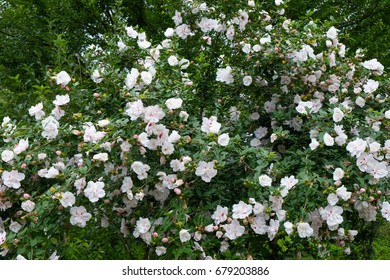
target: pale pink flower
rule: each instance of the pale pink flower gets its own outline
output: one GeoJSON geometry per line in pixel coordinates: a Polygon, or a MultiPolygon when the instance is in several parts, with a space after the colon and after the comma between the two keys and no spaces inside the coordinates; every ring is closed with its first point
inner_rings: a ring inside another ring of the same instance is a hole
{"type": "Polygon", "coordinates": [[[13,160],[15,156],[14,152],[9,150],[5,150],[1,153],[1,157],[4,162],[9,162],[13,160]]]}
{"type": "Polygon", "coordinates": [[[29,213],[33,211],[35,207],[35,203],[30,200],[28,200],[23,202],[22,201],[21,207],[23,210],[29,213]]]}
{"type": "Polygon", "coordinates": [[[229,238],[230,240],[234,240],[239,237],[243,235],[245,231],[245,227],[240,225],[240,224],[237,220],[233,220],[230,224],[223,225],[224,231],[225,229],[225,237],[229,238]]]}
{"type": "Polygon", "coordinates": [[[98,198],[103,198],[105,195],[106,194],[103,188],[104,188],[104,182],[97,182],[89,181],[87,185],[87,187],[84,191],[84,195],[93,203],[98,201],[100,199],[98,198]]]}
{"type": "Polygon", "coordinates": [[[297,228],[298,233],[299,237],[304,238],[309,237],[313,235],[313,230],[308,223],[304,222],[300,222],[302,223],[298,223],[297,228]]]}
{"type": "Polygon", "coordinates": [[[69,95],[67,94],[65,95],[56,95],[56,100],[53,101],[53,104],[59,106],[65,105],[69,103],[70,101],[69,95]]]}
{"type": "Polygon", "coordinates": [[[3,184],[8,187],[16,189],[20,188],[21,184],[20,182],[25,179],[25,175],[23,173],[19,173],[17,170],[13,170],[11,171],[4,171],[2,174],[2,176],[3,184]]]}
{"type": "Polygon", "coordinates": [[[266,187],[270,187],[272,183],[272,179],[267,175],[262,175],[260,176],[259,177],[259,182],[261,186],[266,187]]]}
{"type": "Polygon", "coordinates": [[[235,81],[234,80],[232,72],[232,68],[229,66],[225,67],[227,68],[221,68],[217,69],[216,80],[217,81],[223,82],[227,84],[231,84],[235,81]]]}
{"type": "Polygon", "coordinates": [[[333,173],[333,179],[334,181],[338,181],[342,179],[344,176],[345,172],[342,170],[344,169],[338,168],[337,167],[333,173]]]}
{"type": "Polygon", "coordinates": [[[36,120],[39,120],[45,116],[45,112],[41,109],[43,109],[43,105],[42,102],[41,102],[36,105],[31,107],[28,111],[29,111],[30,116],[34,116],[36,120]]]}
{"type": "Polygon", "coordinates": [[[61,197],[60,202],[63,207],[70,207],[74,205],[75,203],[75,199],[76,199],[73,193],[72,193],[68,191],[64,193],[61,193],[61,197]]]}
{"type": "Polygon", "coordinates": [[[228,134],[229,133],[223,133],[225,134],[221,134],[218,138],[218,144],[222,146],[227,146],[229,144],[230,138],[228,134]]]}
{"type": "Polygon", "coordinates": [[[128,102],[126,106],[127,108],[125,112],[131,119],[133,121],[137,120],[144,112],[144,108],[143,104],[141,100],[137,100],[137,101],[129,103],[128,102]]]}
{"type": "Polygon", "coordinates": [[[58,86],[60,83],[62,86],[66,86],[71,80],[71,79],[68,73],[64,71],[61,71],[61,72],[57,74],[56,78],[56,82],[58,86]]]}
{"type": "Polygon", "coordinates": [[[213,116],[209,117],[211,118],[205,118],[204,116],[201,128],[201,132],[202,131],[206,133],[210,133],[217,134],[219,131],[221,127],[221,125],[218,121],[217,123],[217,117],[213,116]]]}
{"type": "Polygon", "coordinates": [[[132,89],[136,85],[139,74],[139,72],[136,68],[132,68],[130,72],[131,73],[128,73],[125,80],[125,84],[127,88],[132,89]]]}
{"type": "Polygon", "coordinates": [[[77,207],[75,206],[70,209],[71,219],[70,217],[70,222],[72,225],[76,225],[83,228],[86,226],[86,222],[90,220],[92,216],[91,214],[87,212],[84,206],[77,207]]]}
{"type": "Polygon", "coordinates": [[[184,229],[182,229],[181,231],[180,229],[179,235],[180,241],[184,243],[185,242],[189,241],[191,238],[191,236],[188,230],[184,229]]]}
{"type": "Polygon", "coordinates": [[[234,204],[233,207],[232,211],[233,213],[232,218],[235,219],[244,219],[249,216],[252,212],[252,206],[242,201],[241,200],[238,204],[234,204]]]}
{"type": "Polygon", "coordinates": [[[217,225],[226,221],[227,219],[228,212],[228,208],[226,207],[222,207],[219,205],[218,205],[216,210],[211,217],[214,221],[215,225],[217,225]]]}
{"type": "Polygon", "coordinates": [[[171,110],[177,109],[181,107],[182,106],[183,100],[180,98],[171,98],[167,100],[166,101],[165,103],[168,109],[171,110]]]}
{"type": "Polygon", "coordinates": [[[217,174],[217,170],[214,169],[214,161],[209,162],[201,161],[200,161],[196,169],[195,175],[200,176],[204,182],[210,182],[212,178],[216,176],[217,174]]]}

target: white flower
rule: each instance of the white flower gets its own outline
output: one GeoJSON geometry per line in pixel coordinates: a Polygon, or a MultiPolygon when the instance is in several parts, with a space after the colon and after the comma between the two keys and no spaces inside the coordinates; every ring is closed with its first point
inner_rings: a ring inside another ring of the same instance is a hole
{"type": "Polygon", "coordinates": [[[369,94],[375,92],[377,89],[379,85],[379,82],[376,81],[371,79],[368,79],[366,84],[363,87],[364,92],[369,94]]]}
{"type": "Polygon", "coordinates": [[[90,142],[95,143],[99,141],[105,136],[105,132],[100,132],[96,131],[96,129],[94,125],[90,124],[85,126],[84,137],[83,135],[84,142],[90,142]]]}
{"type": "Polygon", "coordinates": [[[266,186],[270,187],[272,183],[272,179],[267,175],[263,175],[259,176],[259,182],[261,186],[266,187],[266,186]]]}
{"type": "Polygon", "coordinates": [[[47,172],[44,177],[48,179],[56,178],[59,174],[59,172],[56,168],[52,167],[48,170],[47,171],[47,172]]]}
{"type": "Polygon", "coordinates": [[[225,134],[221,134],[218,138],[218,144],[222,146],[227,146],[229,143],[230,138],[228,134],[229,133],[223,133],[225,134]]]}
{"type": "MultiPolygon", "coordinates": [[[[99,83],[102,82],[103,78],[102,78],[100,73],[98,69],[94,70],[91,76],[91,78],[95,83],[99,83]]],[[[120,50],[122,50],[126,49],[126,47],[123,43],[121,40],[119,43],[118,41],[118,47],[120,42],[121,43],[124,45],[122,45],[120,46],[120,50]]]]}
{"type": "Polygon", "coordinates": [[[2,176],[3,184],[8,187],[16,189],[20,188],[21,185],[20,182],[21,181],[25,179],[25,175],[23,173],[19,173],[17,170],[16,170],[9,171],[4,171],[2,174],[2,176]]]}
{"type": "Polygon", "coordinates": [[[71,219],[70,217],[70,222],[72,225],[76,225],[83,228],[86,226],[86,222],[90,220],[92,216],[91,214],[87,212],[84,206],[77,207],[75,206],[70,209],[71,219]]]}
{"type": "Polygon", "coordinates": [[[49,140],[51,139],[55,139],[58,134],[58,130],[59,124],[57,120],[52,116],[50,116],[48,117],[42,121],[42,126],[44,130],[41,134],[44,137],[49,140]]]}
{"type": "Polygon", "coordinates": [[[344,114],[339,108],[335,108],[333,111],[333,121],[335,122],[339,122],[343,119],[344,115],[344,114]]]}
{"type": "Polygon", "coordinates": [[[356,106],[357,105],[362,108],[363,107],[364,107],[366,102],[365,99],[359,96],[356,98],[355,104],[356,102],[356,106]]]}
{"type": "Polygon", "coordinates": [[[320,144],[315,138],[312,138],[311,140],[311,144],[310,142],[309,146],[311,150],[315,150],[320,144]]]}
{"type": "Polygon", "coordinates": [[[171,155],[174,151],[174,145],[171,143],[167,141],[165,141],[161,147],[161,150],[164,155],[171,155]]]}
{"type": "Polygon", "coordinates": [[[142,49],[146,49],[150,47],[151,45],[152,44],[148,41],[147,41],[145,32],[141,33],[139,33],[138,36],[138,40],[137,42],[138,46],[142,49]]]}
{"type": "Polygon", "coordinates": [[[283,225],[287,234],[290,235],[293,231],[293,224],[290,222],[288,221],[283,224],[283,225]]]}
{"type": "Polygon", "coordinates": [[[232,24],[226,31],[226,36],[228,40],[232,40],[234,39],[235,31],[234,27],[232,24]]]}
{"type": "Polygon", "coordinates": [[[165,247],[163,246],[157,246],[155,250],[155,254],[156,252],[157,256],[161,256],[167,253],[165,252],[167,251],[165,247]]]}
{"type": "Polygon", "coordinates": [[[246,86],[248,86],[252,84],[252,80],[253,80],[251,76],[245,76],[243,79],[243,84],[246,86]]]}
{"type": "Polygon", "coordinates": [[[327,31],[326,36],[330,39],[335,39],[337,38],[337,34],[338,30],[334,27],[332,27],[327,31]]]}
{"type": "Polygon", "coordinates": [[[247,12],[243,11],[242,10],[239,14],[239,28],[242,32],[245,28],[245,27],[249,21],[249,16],[247,12]]]}
{"type": "Polygon", "coordinates": [[[344,169],[338,168],[337,167],[333,173],[333,179],[334,181],[338,181],[342,179],[344,176],[345,172],[342,170],[344,169]]]}
{"type": "Polygon", "coordinates": [[[309,101],[305,102],[304,101],[300,101],[297,106],[296,109],[299,113],[307,115],[308,113],[306,109],[310,109],[309,112],[311,112],[314,105],[313,102],[309,101]]]}
{"type": "Polygon", "coordinates": [[[98,153],[99,154],[95,154],[93,157],[93,159],[99,161],[104,162],[108,161],[108,154],[106,153],[98,153]]]}
{"type": "Polygon", "coordinates": [[[200,161],[196,169],[195,175],[200,176],[204,182],[210,182],[212,178],[216,176],[217,174],[217,170],[214,169],[214,161],[209,162],[201,161],[200,161]]]}
{"type": "Polygon", "coordinates": [[[185,171],[185,167],[184,163],[179,161],[180,160],[175,159],[170,162],[170,167],[172,168],[173,172],[184,171],[185,171]]]}
{"type": "Polygon", "coordinates": [[[66,192],[61,194],[61,197],[60,202],[63,207],[70,207],[74,205],[75,203],[75,198],[74,194],[68,191],[66,192]]]}
{"type": "MultiPolygon", "coordinates": [[[[242,50],[244,53],[249,54],[251,50],[251,44],[244,44],[242,50]]],[[[252,78],[250,76],[246,76],[248,77],[252,78]]]]}
{"type": "Polygon", "coordinates": [[[350,199],[352,193],[347,191],[347,188],[344,186],[339,187],[336,191],[336,194],[345,201],[348,201],[346,200],[350,199]]]}
{"type": "Polygon", "coordinates": [[[183,243],[189,241],[191,238],[191,236],[188,230],[182,229],[179,233],[179,237],[182,243],[183,241],[183,243]]]}
{"type": "Polygon", "coordinates": [[[367,144],[366,141],[363,140],[358,138],[359,139],[349,142],[346,148],[349,153],[353,156],[359,157],[365,150],[367,148],[367,144]]]}
{"type": "Polygon", "coordinates": [[[205,33],[214,30],[218,30],[219,26],[218,21],[213,19],[209,19],[204,17],[203,16],[201,20],[198,24],[199,28],[205,33]]]}
{"type": "Polygon", "coordinates": [[[191,30],[187,24],[182,24],[178,26],[177,26],[175,30],[175,31],[179,38],[184,39],[191,35],[191,30]]]}
{"type": "Polygon", "coordinates": [[[267,229],[268,237],[270,241],[272,241],[277,233],[279,228],[279,221],[277,220],[271,219],[270,222],[269,227],[267,229]]]}
{"type": "Polygon", "coordinates": [[[144,234],[148,232],[151,227],[151,224],[148,218],[139,218],[137,222],[136,223],[136,228],[140,234],[144,234]]]}
{"type": "Polygon", "coordinates": [[[255,7],[255,1],[251,0],[248,1],[248,6],[253,7],[255,7]]]}
{"type": "Polygon", "coordinates": [[[134,39],[137,38],[138,34],[137,31],[134,30],[133,27],[129,26],[131,27],[127,27],[125,28],[128,36],[134,39]]]}
{"type": "Polygon", "coordinates": [[[131,89],[136,85],[139,74],[139,72],[136,68],[132,68],[130,72],[130,73],[127,74],[125,81],[125,85],[130,89],[131,89]]]}
{"type": "Polygon", "coordinates": [[[222,207],[219,205],[218,205],[216,210],[211,217],[214,221],[215,225],[222,223],[227,220],[228,210],[228,208],[226,207],[222,207]]]}
{"type": "Polygon", "coordinates": [[[153,106],[149,106],[145,108],[144,113],[144,122],[147,123],[151,122],[152,123],[156,123],[158,122],[165,117],[165,114],[163,110],[157,105],[153,106]]]}
{"type": "Polygon", "coordinates": [[[171,98],[167,100],[166,101],[165,103],[168,109],[171,110],[177,109],[181,107],[182,106],[183,100],[180,98],[171,98]]]}
{"type": "Polygon", "coordinates": [[[7,236],[6,231],[2,231],[1,233],[0,231],[0,244],[1,246],[4,242],[5,244],[6,238],[6,234],[7,236]]]}
{"type": "Polygon", "coordinates": [[[29,144],[28,139],[21,139],[17,145],[15,146],[13,152],[14,150],[15,155],[18,155],[23,152],[27,150],[29,146],[29,144]]]}
{"type": "Polygon", "coordinates": [[[260,44],[263,45],[271,42],[271,38],[269,34],[265,35],[267,36],[261,38],[260,40],[260,44]]]}
{"type": "Polygon", "coordinates": [[[249,216],[252,212],[252,206],[245,203],[246,202],[241,201],[240,200],[238,204],[234,204],[232,209],[233,215],[232,214],[233,219],[243,219],[249,216]]]}
{"type": "Polygon", "coordinates": [[[152,81],[153,77],[151,73],[146,71],[142,71],[141,74],[141,78],[143,82],[147,85],[150,85],[152,81]]]}
{"type": "Polygon", "coordinates": [[[321,209],[320,212],[322,219],[326,221],[331,230],[333,229],[337,229],[334,227],[337,226],[343,222],[343,217],[340,215],[343,213],[343,209],[339,206],[335,206],[329,205],[324,209],[321,209]]]}
{"type": "Polygon", "coordinates": [[[141,162],[137,161],[135,161],[131,166],[132,170],[137,174],[137,178],[140,180],[146,179],[148,176],[147,172],[150,170],[150,166],[141,162]]]}
{"type": "Polygon", "coordinates": [[[390,206],[389,202],[386,201],[382,203],[381,208],[381,213],[384,218],[388,221],[390,222],[390,206]]]}
{"type": "Polygon", "coordinates": [[[137,100],[137,101],[129,103],[128,102],[126,106],[127,108],[125,112],[131,119],[133,121],[137,120],[144,112],[144,109],[143,104],[141,100],[137,100]]]}
{"type": "Polygon", "coordinates": [[[288,189],[289,190],[295,186],[298,182],[298,180],[293,176],[287,177],[287,176],[283,178],[282,177],[280,185],[288,189]]]}
{"type": "Polygon", "coordinates": [[[66,86],[71,80],[70,76],[69,75],[66,71],[61,71],[61,72],[57,74],[56,79],[56,81],[57,85],[61,84],[62,86],[66,86]]]}
{"type": "Polygon", "coordinates": [[[164,31],[164,35],[168,38],[172,37],[174,34],[175,30],[172,28],[167,28],[165,32],[164,31]]]}
{"type": "Polygon", "coordinates": [[[304,222],[300,222],[302,223],[298,223],[297,228],[299,236],[299,237],[303,238],[312,236],[313,234],[313,230],[308,223],[304,222]]]}
{"type": "Polygon", "coordinates": [[[283,4],[283,0],[275,0],[275,5],[278,6],[282,4],[283,4]]]}
{"type": "Polygon", "coordinates": [[[168,59],[168,64],[171,66],[175,66],[179,64],[179,62],[177,58],[176,57],[176,56],[171,55],[168,59]]]}
{"type": "Polygon", "coordinates": [[[93,203],[98,201],[100,197],[101,198],[104,197],[106,193],[105,192],[103,188],[104,188],[104,182],[97,182],[89,181],[87,185],[87,187],[84,191],[84,195],[93,203]]]}
{"type": "Polygon", "coordinates": [[[29,200],[22,202],[21,207],[24,211],[29,212],[29,213],[33,211],[35,207],[35,203],[29,200]]]}
{"type": "Polygon", "coordinates": [[[327,133],[325,133],[323,137],[324,143],[327,146],[333,146],[334,144],[334,138],[327,133]]]}
{"type": "MultiPolygon", "coordinates": [[[[22,225],[15,221],[12,221],[9,227],[10,230],[15,233],[18,233],[22,227],[22,225]]],[[[1,244],[1,239],[0,241],[0,246],[1,244]]]]}
{"type": "Polygon", "coordinates": [[[98,126],[102,128],[108,126],[110,123],[110,121],[106,119],[102,120],[99,120],[98,122],[98,126]]]}
{"type": "Polygon", "coordinates": [[[180,111],[179,116],[179,117],[183,119],[183,121],[187,121],[189,116],[189,114],[188,113],[184,111],[180,111]]]}
{"type": "Polygon", "coordinates": [[[234,80],[232,73],[232,68],[229,66],[225,67],[227,68],[221,68],[217,69],[216,81],[217,81],[223,82],[227,84],[231,84],[235,81],[234,80]]]}
{"type": "Polygon", "coordinates": [[[327,199],[328,203],[332,206],[336,205],[339,200],[336,194],[332,193],[328,195],[327,199]]]}
{"type": "Polygon", "coordinates": [[[41,118],[45,116],[45,112],[41,109],[43,109],[43,105],[42,102],[41,102],[36,105],[31,107],[28,111],[29,111],[30,116],[34,116],[36,120],[40,120],[41,118]]]}
{"type": "Polygon", "coordinates": [[[233,240],[243,235],[245,231],[245,227],[240,225],[240,224],[237,220],[233,220],[232,223],[225,225],[223,225],[224,231],[225,229],[225,237],[230,238],[228,239],[233,240]]]}
{"type": "Polygon", "coordinates": [[[201,120],[203,120],[201,128],[201,132],[202,131],[206,133],[210,133],[217,134],[219,131],[221,127],[221,125],[218,121],[217,123],[217,117],[213,116],[209,117],[211,118],[205,118],[205,117],[201,120]]]}
{"type": "Polygon", "coordinates": [[[378,59],[374,59],[363,62],[363,66],[367,69],[375,71],[373,73],[373,74],[378,76],[383,74],[384,66],[380,63],[376,60],[378,59]]]}
{"type": "Polygon", "coordinates": [[[263,234],[267,233],[268,229],[268,227],[264,218],[265,217],[261,215],[254,217],[253,223],[251,223],[251,227],[256,234],[263,234]]]}
{"type": "Polygon", "coordinates": [[[9,162],[14,159],[15,155],[13,151],[8,150],[4,150],[1,154],[1,157],[4,162],[9,162]]]}
{"type": "Polygon", "coordinates": [[[65,95],[56,95],[56,100],[53,101],[53,104],[59,106],[65,105],[69,103],[70,101],[69,95],[67,94],[65,95]]]}

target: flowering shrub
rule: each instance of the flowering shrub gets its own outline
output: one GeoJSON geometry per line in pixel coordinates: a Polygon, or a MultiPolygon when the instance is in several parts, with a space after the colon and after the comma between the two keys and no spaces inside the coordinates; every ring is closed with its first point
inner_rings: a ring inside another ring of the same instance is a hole
{"type": "Polygon", "coordinates": [[[4,212],[0,240],[3,257],[57,258],[65,249],[68,231],[85,228],[99,236],[102,229],[121,234],[130,257],[155,258],[232,259],[293,257],[306,252],[317,259],[352,254],[359,245],[354,240],[363,226],[382,218],[390,221],[390,207],[388,196],[390,146],[389,131],[390,119],[388,85],[383,67],[376,59],[366,60],[360,50],[350,57],[346,48],[338,39],[337,29],[312,22],[298,22],[284,18],[284,1],[275,1],[275,10],[265,11],[259,2],[230,1],[224,6],[209,7],[204,3],[183,0],[183,7],[173,15],[173,27],[167,29],[163,42],[151,42],[145,33],[135,27],[121,26],[117,34],[105,36],[106,46],[89,46],[84,55],[91,81],[78,82],[76,76],[61,70],[54,78],[52,104],[36,103],[28,110],[29,116],[20,122],[5,116],[2,125],[0,208],[4,212]]]}

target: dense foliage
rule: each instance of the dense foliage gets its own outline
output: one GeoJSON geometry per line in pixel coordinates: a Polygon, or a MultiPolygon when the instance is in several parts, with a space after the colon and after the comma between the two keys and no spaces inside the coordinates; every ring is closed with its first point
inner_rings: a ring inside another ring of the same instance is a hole
{"type": "MultiPolygon", "coordinates": [[[[121,13],[111,15],[115,26],[92,44],[85,46],[79,56],[81,67],[59,61],[57,66],[46,70],[46,80],[35,87],[38,94],[33,105],[19,117],[3,117],[2,126],[0,207],[3,220],[0,231],[3,258],[58,258],[98,258],[183,259],[187,258],[244,259],[296,258],[302,255],[317,258],[361,258],[377,220],[390,220],[389,190],[390,126],[389,82],[383,65],[375,59],[365,57],[361,49],[353,53],[338,39],[338,30],[329,23],[321,24],[308,19],[295,21],[284,17],[286,4],[279,0],[266,7],[256,1],[237,1],[216,5],[186,1],[173,12],[171,26],[152,39],[142,29],[129,25],[121,13]],[[82,238],[90,238],[90,245],[82,238]]],[[[56,40],[59,51],[66,49],[66,41],[56,40]]]]}

